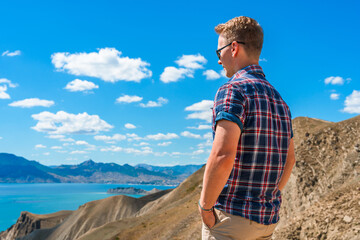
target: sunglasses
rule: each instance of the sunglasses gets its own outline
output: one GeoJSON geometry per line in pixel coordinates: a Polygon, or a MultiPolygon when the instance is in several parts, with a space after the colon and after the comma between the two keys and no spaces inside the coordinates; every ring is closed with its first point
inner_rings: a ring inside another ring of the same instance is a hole
{"type": "MultiPolygon", "coordinates": [[[[232,42],[223,47],[216,50],[216,53],[220,61],[221,55],[221,50],[222,50],[227,47],[231,45],[232,43],[232,42]]],[[[245,42],[236,41],[237,43],[245,45],[245,42]]]]}

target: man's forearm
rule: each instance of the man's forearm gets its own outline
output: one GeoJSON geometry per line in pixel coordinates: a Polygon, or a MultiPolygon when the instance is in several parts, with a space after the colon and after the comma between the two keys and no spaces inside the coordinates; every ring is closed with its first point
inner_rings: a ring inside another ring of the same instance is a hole
{"type": "Polygon", "coordinates": [[[295,161],[287,161],[284,168],[284,171],[281,178],[279,182],[279,190],[282,191],[289,179],[294,165],[295,163],[295,161]]]}
{"type": "Polygon", "coordinates": [[[294,165],[296,160],[295,161],[294,143],[292,138],[290,141],[288,152],[288,153],[282,176],[279,182],[279,187],[280,191],[282,191],[289,179],[294,165]]]}
{"type": "Polygon", "coordinates": [[[240,128],[236,123],[226,120],[219,120],[216,126],[216,131],[212,148],[205,170],[203,181],[203,187],[200,199],[200,203],[202,207],[208,209],[212,207],[215,203],[222,190],[226,183],[232,170],[236,155],[237,151],[237,146],[241,132],[240,128]]]}
{"type": "Polygon", "coordinates": [[[216,201],[227,181],[233,167],[234,161],[235,156],[223,155],[225,156],[214,156],[210,155],[205,170],[203,181],[203,187],[200,199],[200,203],[203,208],[210,208],[214,205],[216,201]]]}

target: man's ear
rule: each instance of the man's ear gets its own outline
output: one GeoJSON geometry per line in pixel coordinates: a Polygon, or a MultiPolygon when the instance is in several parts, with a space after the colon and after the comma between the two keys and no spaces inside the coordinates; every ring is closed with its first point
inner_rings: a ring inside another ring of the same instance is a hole
{"type": "Polygon", "coordinates": [[[231,52],[232,50],[232,57],[236,57],[238,55],[240,48],[239,44],[237,42],[233,41],[231,46],[232,46],[231,52]]]}

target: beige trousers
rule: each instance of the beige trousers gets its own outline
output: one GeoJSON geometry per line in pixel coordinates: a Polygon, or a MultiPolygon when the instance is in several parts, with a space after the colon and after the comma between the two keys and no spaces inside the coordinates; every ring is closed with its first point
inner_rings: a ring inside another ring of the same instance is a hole
{"type": "Polygon", "coordinates": [[[271,239],[274,230],[277,224],[266,225],[260,224],[254,221],[238,216],[232,215],[222,211],[215,209],[215,214],[216,221],[214,226],[210,229],[202,222],[202,240],[231,240],[235,239],[240,240],[266,240],[271,239]]]}

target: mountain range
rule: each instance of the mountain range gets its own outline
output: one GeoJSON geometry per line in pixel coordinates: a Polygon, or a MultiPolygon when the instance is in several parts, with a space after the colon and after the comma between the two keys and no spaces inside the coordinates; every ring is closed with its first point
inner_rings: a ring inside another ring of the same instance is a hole
{"type": "Polygon", "coordinates": [[[113,163],[99,163],[89,160],[76,165],[45,166],[36,161],[30,161],[22,157],[7,153],[0,153],[0,183],[108,183],[131,184],[148,184],[171,185],[177,185],[194,172],[203,166],[201,165],[191,165],[164,167],[144,164],[133,166],[128,164],[120,165],[113,163]]]}
{"type": "MultiPolygon", "coordinates": [[[[296,163],[288,183],[282,192],[282,204],[280,212],[280,220],[272,238],[279,240],[317,239],[338,240],[359,240],[360,230],[360,116],[352,118],[338,123],[305,117],[296,117],[293,122],[296,163]]],[[[117,195],[84,204],[74,211],[62,211],[54,213],[41,215],[26,212],[22,212],[17,222],[6,231],[0,233],[0,240],[101,240],[134,239],[138,240],[157,239],[201,239],[201,219],[199,215],[197,203],[202,187],[202,181],[205,165],[186,179],[176,188],[162,191],[139,198],[133,198],[122,195],[117,195]]]]}

